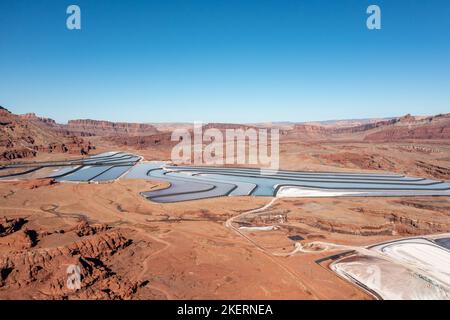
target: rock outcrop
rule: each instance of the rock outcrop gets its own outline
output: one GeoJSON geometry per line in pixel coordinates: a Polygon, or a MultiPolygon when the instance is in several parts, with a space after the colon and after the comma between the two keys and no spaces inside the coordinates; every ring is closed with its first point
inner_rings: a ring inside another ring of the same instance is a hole
{"type": "Polygon", "coordinates": [[[2,217],[4,218],[0,218],[0,237],[3,237],[11,234],[19,230],[26,221],[25,219],[21,218],[15,218],[9,219],[6,217],[2,217]]]}
{"type": "Polygon", "coordinates": [[[100,136],[115,136],[120,135],[141,136],[152,135],[158,133],[158,131],[153,125],[142,123],[134,123],[118,122],[102,121],[86,119],[80,120],[70,120],[67,125],[63,128],[72,133],[82,135],[84,134],[100,136]]]}
{"type": "Polygon", "coordinates": [[[178,143],[178,141],[171,141],[171,133],[161,133],[157,134],[148,136],[130,136],[132,137],[123,136],[107,137],[108,140],[121,147],[125,146],[129,146],[138,149],[143,149],[151,147],[159,146],[164,147],[172,147],[178,143]]]}
{"type": "Polygon", "coordinates": [[[47,118],[39,117],[32,113],[21,115],[16,115],[4,108],[0,106],[0,160],[13,160],[33,157],[40,153],[60,153],[87,154],[95,147],[88,141],[86,141],[79,137],[65,133],[61,128],[54,120],[47,118]]]}
{"type": "Polygon", "coordinates": [[[417,119],[409,115],[402,117],[394,125],[386,126],[380,130],[368,134],[365,138],[365,140],[372,141],[394,141],[405,140],[426,139],[430,140],[441,139],[450,139],[450,114],[445,114],[421,119],[417,119]]]}
{"type": "Polygon", "coordinates": [[[86,221],[71,229],[39,233],[33,230],[26,230],[17,232],[11,231],[19,229],[25,220],[0,219],[1,226],[6,226],[8,231],[4,231],[5,238],[0,241],[0,246],[8,246],[12,249],[0,255],[0,298],[3,291],[13,297],[16,292],[21,298],[42,299],[50,298],[55,299],[129,299],[145,282],[138,280],[134,281],[124,273],[120,274],[112,269],[111,261],[118,255],[129,249],[134,242],[124,234],[121,229],[113,229],[103,225],[89,225],[86,221]],[[64,245],[42,248],[36,246],[41,240],[56,233],[60,235],[71,234],[79,238],[64,245]]]}
{"type": "Polygon", "coordinates": [[[388,142],[393,141],[411,140],[420,139],[450,139],[450,114],[445,114],[428,117],[415,117],[408,114],[398,118],[389,119],[366,123],[354,126],[338,126],[315,124],[301,124],[295,125],[293,129],[289,131],[289,137],[329,139],[343,139],[343,138],[359,140],[388,142]]]}

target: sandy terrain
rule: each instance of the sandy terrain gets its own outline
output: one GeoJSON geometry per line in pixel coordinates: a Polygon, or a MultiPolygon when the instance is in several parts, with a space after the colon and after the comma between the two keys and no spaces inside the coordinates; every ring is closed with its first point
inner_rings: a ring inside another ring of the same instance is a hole
{"type": "MultiPolygon", "coordinates": [[[[371,295],[332,272],[328,263],[319,263],[320,259],[345,252],[351,247],[360,247],[403,237],[445,233],[450,232],[450,197],[294,198],[247,197],[235,196],[159,205],[146,199],[139,193],[167,187],[166,183],[156,181],[124,180],[101,184],[58,183],[30,173],[27,181],[0,182],[0,299],[288,299],[374,299],[371,295]],[[81,266],[81,289],[76,291],[67,287],[67,267],[74,264],[81,266]]],[[[282,132],[280,146],[280,168],[290,170],[368,172],[388,172],[432,179],[450,181],[450,146],[448,116],[429,120],[404,118],[394,123],[364,123],[359,127],[318,127],[294,124],[282,132]]],[[[13,155],[31,161],[74,159],[82,156],[71,151],[83,147],[80,142],[67,151],[59,152],[40,147],[46,140],[31,142],[13,134],[15,127],[27,128],[25,121],[34,121],[35,132],[44,132],[56,142],[64,142],[69,129],[43,119],[16,117],[5,114],[7,119],[12,119],[4,140],[5,156],[13,155]],[[39,151],[27,153],[31,145],[39,151]]],[[[119,150],[141,155],[147,160],[170,160],[170,131],[149,136],[88,136],[90,154],[119,150]]],[[[361,278],[368,278],[369,274],[360,274],[361,278]]]]}
{"type": "Polygon", "coordinates": [[[332,251],[288,254],[294,250],[296,242],[305,243],[316,240],[353,245],[365,245],[402,236],[449,231],[448,208],[450,204],[446,198],[416,199],[407,198],[337,199],[278,199],[262,210],[251,211],[268,205],[270,198],[243,197],[223,198],[164,205],[153,203],[141,197],[138,192],[165,187],[163,183],[134,180],[123,180],[108,184],[53,184],[33,181],[0,183],[1,208],[0,215],[10,219],[23,219],[0,238],[1,298],[94,298],[197,299],[201,298],[324,299],[366,299],[371,297],[314,262],[333,253],[332,251]],[[82,264],[83,288],[75,292],[65,287],[67,264],[77,263],[82,264]],[[277,225],[273,230],[235,230],[240,226],[253,227],[277,225]],[[420,208],[420,203],[426,203],[426,208],[420,208]]]}

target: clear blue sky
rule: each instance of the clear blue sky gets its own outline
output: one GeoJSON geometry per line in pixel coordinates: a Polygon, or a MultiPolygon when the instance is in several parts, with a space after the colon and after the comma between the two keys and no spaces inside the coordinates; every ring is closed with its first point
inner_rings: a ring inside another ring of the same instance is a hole
{"type": "Polygon", "coordinates": [[[90,118],[117,121],[166,122],[199,120],[209,122],[301,121],[392,116],[406,114],[431,114],[450,112],[450,0],[390,0],[312,0],[308,1],[264,0],[174,0],[140,1],[110,0],[106,1],[62,0],[0,0],[0,104],[17,113],[33,112],[53,118],[60,122],[76,118],[90,118]],[[79,4],[82,12],[82,31],[69,31],[66,27],[66,7],[71,4],[79,4]],[[382,30],[370,32],[366,27],[366,7],[377,3],[382,9],[382,30]]]}

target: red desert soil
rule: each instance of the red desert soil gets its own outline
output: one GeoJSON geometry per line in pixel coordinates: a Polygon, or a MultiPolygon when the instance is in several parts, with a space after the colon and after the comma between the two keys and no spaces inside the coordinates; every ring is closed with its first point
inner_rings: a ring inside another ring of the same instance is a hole
{"type": "Polygon", "coordinates": [[[297,242],[303,243],[317,240],[352,245],[365,245],[406,235],[415,235],[450,231],[449,200],[445,198],[299,199],[279,199],[261,215],[245,214],[246,211],[264,206],[271,199],[259,198],[232,197],[163,205],[150,202],[139,195],[140,191],[166,187],[164,183],[131,180],[99,185],[91,184],[46,184],[33,189],[23,187],[23,182],[0,183],[0,216],[5,216],[0,221],[0,299],[24,298],[29,299],[228,299],[234,298],[251,299],[366,299],[370,297],[317,264],[316,260],[332,254],[328,252],[298,253],[289,257],[297,242]],[[80,290],[74,291],[66,287],[67,267],[71,264],[81,265],[82,285],[80,290]],[[232,227],[278,225],[275,231],[244,231],[242,236],[224,223],[232,217],[232,227]]]}
{"type": "MultiPolygon", "coordinates": [[[[0,299],[296,299],[371,299],[368,295],[318,264],[317,260],[340,252],[331,250],[325,251],[309,243],[317,241],[360,246],[401,237],[450,231],[450,197],[378,198],[326,198],[278,199],[262,211],[250,212],[265,206],[273,199],[261,197],[228,197],[173,204],[157,204],[142,198],[138,193],[168,186],[157,181],[121,180],[106,184],[82,184],[56,183],[50,179],[0,183],[0,299]],[[68,265],[80,265],[82,277],[81,289],[74,291],[66,286],[68,265]],[[311,252],[295,252],[298,243],[310,248],[311,252]],[[261,231],[257,227],[265,227],[273,230],[261,231]]],[[[338,123],[281,125],[280,168],[296,170],[391,172],[450,181],[450,140],[448,133],[450,118],[449,114],[430,117],[406,117],[368,121],[347,121],[338,123]]],[[[171,145],[169,128],[176,128],[176,123],[161,127],[159,132],[152,126],[84,120],[61,126],[50,119],[29,115],[18,116],[0,109],[2,132],[0,142],[4,159],[10,157],[27,157],[31,160],[51,160],[80,157],[85,147],[96,153],[114,150],[134,152],[150,160],[170,160],[171,145]],[[80,139],[67,150],[48,146],[68,145],[70,139],[80,139]]],[[[246,129],[252,125],[234,126],[246,129]]],[[[221,129],[228,126],[219,123],[221,129]]]]}

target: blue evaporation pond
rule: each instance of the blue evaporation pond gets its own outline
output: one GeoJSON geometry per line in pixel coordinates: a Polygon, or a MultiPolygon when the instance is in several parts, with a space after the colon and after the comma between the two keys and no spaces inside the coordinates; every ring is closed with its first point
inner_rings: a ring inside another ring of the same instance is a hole
{"type": "Polygon", "coordinates": [[[450,238],[442,238],[438,239],[435,239],[435,242],[439,245],[450,250],[450,238]]]}
{"type": "Polygon", "coordinates": [[[230,181],[231,184],[234,181],[242,182],[247,183],[252,183],[257,186],[251,194],[259,196],[273,196],[274,190],[274,185],[278,182],[271,179],[258,178],[239,176],[232,176],[216,174],[202,174],[202,176],[209,177],[214,179],[215,178],[226,181],[230,181]]]}
{"type": "Polygon", "coordinates": [[[126,157],[118,159],[112,159],[107,161],[107,163],[119,163],[128,162],[133,163],[131,162],[136,162],[141,158],[137,156],[128,156],[130,157],[126,157]]]}
{"type": "Polygon", "coordinates": [[[108,157],[104,157],[90,158],[84,160],[84,163],[87,164],[102,163],[106,163],[112,161],[125,159],[126,160],[127,160],[134,156],[127,154],[120,154],[112,156],[108,157]]]}
{"type": "Polygon", "coordinates": [[[74,171],[78,168],[80,167],[78,166],[68,166],[70,167],[61,168],[63,169],[56,170],[52,173],[47,176],[49,178],[55,178],[60,177],[73,172],[74,171]]]}
{"type": "Polygon", "coordinates": [[[149,171],[154,169],[163,167],[166,164],[163,162],[142,162],[137,164],[126,174],[125,178],[130,179],[151,179],[151,177],[147,175],[149,171]]]}
{"type": "Polygon", "coordinates": [[[116,166],[104,172],[98,176],[91,180],[94,181],[107,181],[114,180],[118,178],[122,175],[133,166],[130,165],[128,166],[116,166]]]}
{"type": "Polygon", "coordinates": [[[56,179],[59,181],[88,181],[96,177],[112,167],[113,166],[87,166],[89,167],[84,167],[74,172],[63,177],[56,179]]]}

